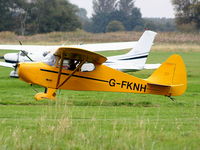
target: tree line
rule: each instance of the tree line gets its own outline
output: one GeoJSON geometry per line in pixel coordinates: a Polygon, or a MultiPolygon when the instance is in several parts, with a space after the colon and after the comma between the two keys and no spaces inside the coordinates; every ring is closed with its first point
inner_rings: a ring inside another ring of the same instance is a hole
{"type": "Polygon", "coordinates": [[[99,33],[104,32],[127,31],[137,30],[138,31],[143,30],[146,28],[157,31],[176,31],[177,29],[187,31],[195,30],[195,31],[200,29],[200,4],[199,0],[172,0],[172,2],[176,11],[176,19],[156,18],[143,18],[139,8],[134,5],[135,0],[93,0],[93,8],[94,12],[91,18],[87,18],[87,11],[84,9],[72,4],[67,0],[0,0],[0,31],[11,31],[21,35],[29,35],[39,33],[46,33],[56,31],[73,31],[77,29],[83,29],[89,32],[99,33]]]}
{"type": "Polygon", "coordinates": [[[143,25],[143,21],[141,15],[140,9],[134,6],[134,1],[132,0],[94,0],[93,3],[93,7],[94,13],[92,17],[92,31],[95,32],[104,32],[112,30],[112,26],[117,25],[118,25],[120,31],[121,30],[131,31],[133,30],[139,26],[143,25]]]}
{"type": "Polygon", "coordinates": [[[187,31],[200,31],[200,0],[172,0],[172,5],[173,3],[176,13],[176,22],[177,26],[180,30],[187,31]]]}
{"type": "Polygon", "coordinates": [[[78,28],[81,28],[81,24],[77,16],[76,15],[76,7],[67,1],[65,0],[0,0],[0,31],[12,31],[22,35],[26,34],[45,33],[55,31],[72,31],[78,28]]]}

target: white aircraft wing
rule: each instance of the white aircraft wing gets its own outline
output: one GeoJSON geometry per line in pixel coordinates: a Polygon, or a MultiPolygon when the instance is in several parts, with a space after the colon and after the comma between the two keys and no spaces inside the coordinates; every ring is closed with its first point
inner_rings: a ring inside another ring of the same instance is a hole
{"type": "Polygon", "coordinates": [[[82,49],[86,49],[90,51],[96,52],[101,51],[110,51],[114,50],[112,51],[118,50],[129,49],[133,48],[136,44],[138,42],[116,42],[112,43],[107,43],[91,44],[75,45],[71,45],[70,47],[80,48],[82,49]]]}
{"type": "Polygon", "coordinates": [[[109,51],[116,50],[129,49],[134,47],[137,42],[114,42],[112,43],[107,43],[91,44],[73,45],[55,45],[51,46],[33,45],[0,45],[0,50],[19,50],[32,51],[36,52],[37,50],[38,52],[45,51],[49,51],[56,50],[60,47],[67,46],[76,48],[80,48],[89,50],[94,52],[101,51],[109,51]]]}
{"type": "Polygon", "coordinates": [[[23,50],[28,51],[32,51],[36,52],[39,51],[37,52],[46,51],[50,51],[58,48],[61,46],[50,46],[34,45],[0,45],[0,50],[15,50],[19,51],[23,50]]]}
{"type": "Polygon", "coordinates": [[[159,68],[161,64],[145,64],[144,67],[144,69],[155,69],[159,68]]]}
{"type": "Polygon", "coordinates": [[[12,68],[14,68],[15,64],[12,63],[0,62],[0,66],[12,68]]]}

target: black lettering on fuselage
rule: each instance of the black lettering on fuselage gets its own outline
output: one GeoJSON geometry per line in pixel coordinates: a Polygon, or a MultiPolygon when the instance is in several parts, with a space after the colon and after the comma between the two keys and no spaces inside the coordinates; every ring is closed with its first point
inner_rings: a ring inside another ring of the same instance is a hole
{"type": "Polygon", "coordinates": [[[128,82],[127,85],[127,89],[128,89],[132,90],[132,86],[133,82],[128,82]]]}
{"type": "Polygon", "coordinates": [[[140,89],[140,84],[134,83],[133,88],[133,90],[135,90],[139,91],[140,89]]]}
{"type": "Polygon", "coordinates": [[[140,92],[144,91],[142,92],[146,92],[147,86],[148,85],[144,85],[139,83],[130,82],[126,81],[121,81],[121,83],[117,83],[115,79],[110,79],[109,81],[109,85],[112,87],[114,87],[118,85],[120,85],[121,88],[126,88],[128,90],[140,91],[140,92]]]}
{"type": "Polygon", "coordinates": [[[146,91],[147,86],[145,85],[144,87],[141,83],[140,90],[140,91],[144,90],[145,93],[146,91]]]}
{"type": "Polygon", "coordinates": [[[116,80],[114,79],[110,79],[109,84],[112,88],[113,87],[116,85],[116,80]]]}
{"type": "Polygon", "coordinates": [[[127,83],[126,85],[127,81],[122,81],[121,88],[122,88],[127,85],[127,83]]]}

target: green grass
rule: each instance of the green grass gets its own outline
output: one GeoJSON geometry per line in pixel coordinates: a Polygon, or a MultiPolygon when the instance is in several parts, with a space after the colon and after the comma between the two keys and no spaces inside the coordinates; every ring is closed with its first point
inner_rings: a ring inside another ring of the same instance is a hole
{"type": "MultiPolygon", "coordinates": [[[[157,51],[151,53],[148,59],[148,63],[157,63],[162,62],[169,56],[174,53],[180,54],[183,58],[186,64],[188,73],[188,88],[185,94],[176,98],[175,102],[171,101],[166,97],[153,95],[131,94],[123,93],[101,92],[58,91],[58,101],[35,101],[33,97],[36,92],[27,84],[17,79],[11,79],[7,76],[12,69],[0,67],[0,149],[36,149],[57,149],[84,149],[88,150],[101,149],[111,149],[115,150],[128,149],[153,149],[165,149],[176,150],[183,149],[190,150],[199,149],[200,145],[200,71],[200,52],[165,52],[157,51]]],[[[139,77],[147,78],[153,71],[140,71],[132,74],[139,77]]],[[[37,86],[35,88],[40,91],[44,89],[37,86]]],[[[115,55],[107,51],[106,55],[115,55]]],[[[6,51],[0,51],[1,56],[6,51]]],[[[115,52],[115,54],[119,54],[123,52],[115,52]]]]}

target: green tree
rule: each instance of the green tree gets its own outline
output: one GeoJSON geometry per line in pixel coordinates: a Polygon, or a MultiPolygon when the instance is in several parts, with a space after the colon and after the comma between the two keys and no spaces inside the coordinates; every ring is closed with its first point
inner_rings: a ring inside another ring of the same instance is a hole
{"type": "Polygon", "coordinates": [[[134,0],[119,0],[118,4],[119,6],[119,10],[125,13],[127,17],[128,16],[131,15],[132,11],[132,10],[135,6],[134,5],[134,0]]]}
{"type": "Polygon", "coordinates": [[[77,10],[76,16],[77,15],[78,16],[80,23],[81,21],[82,29],[84,29],[86,31],[90,31],[91,25],[91,21],[87,16],[87,12],[84,8],[80,8],[76,6],[75,6],[77,10]]]}
{"type": "MultiPolygon", "coordinates": [[[[189,30],[200,29],[200,1],[198,0],[172,0],[172,2],[176,11],[176,22],[179,28],[183,29],[185,28],[183,27],[188,28],[191,29],[189,30]]],[[[185,29],[187,30],[189,29],[185,29]]]]}
{"type": "Polygon", "coordinates": [[[110,16],[109,18],[110,14],[108,13],[100,13],[93,15],[92,20],[92,24],[91,31],[95,33],[107,32],[106,31],[106,27],[110,21],[110,16]]]}
{"type": "Polygon", "coordinates": [[[107,7],[104,8],[105,3],[102,3],[107,1],[109,0],[96,0],[94,1],[93,2],[93,7],[95,11],[92,18],[92,27],[93,25],[92,31],[95,32],[106,32],[106,28],[110,22],[114,21],[120,21],[123,25],[125,28],[125,30],[132,30],[137,26],[143,26],[143,22],[141,16],[140,10],[134,6],[134,1],[132,0],[121,0],[118,2],[115,0],[112,1],[112,4],[110,9],[107,9],[107,7]]]}
{"type": "Polygon", "coordinates": [[[106,32],[106,27],[111,20],[110,17],[110,13],[114,12],[117,8],[117,0],[93,0],[93,7],[94,13],[91,20],[92,20],[91,27],[91,32],[99,33],[100,32],[106,32]]]}
{"type": "Polygon", "coordinates": [[[81,28],[81,24],[77,17],[75,13],[76,13],[75,9],[72,4],[65,0],[37,0],[35,4],[35,7],[32,8],[31,13],[31,17],[35,18],[35,20],[32,19],[31,25],[32,23],[35,24],[37,24],[37,30],[39,33],[43,33],[55,31],[72,31],[78,28],[81,28]],[[34,12],[33,10],[34,8],[34,12]]]}
{"type": "Polygon", "coordinates": [[[78,28],[81,28],[81,24],[76,13],[76,11],[75,6],[70,3],[66,0],[1,0],[0,3],[0,31],[8,30],[11,31],[15,31],[15,32],[23,35],[24,34],[44,33],[48,32],[57,31],[72,31],[78,28]]]}
{"type": "Polygon", "coordinates": [[[175,19],[167,18],[144,18],[144,28],[149,29],[155,31],[176,31],[175,19]]]}
{"type": "Polygon", "coordinates": [[[114,20],[114,21],[109,22],[109,23],[106,28],[106,32],[110,32],[123,31],[125,29],[122,23],[119,21],[114,20]]]}
{"type": "Polygon", "coordinates": [[[0,31],[14,31],[16,25],[15,18],[20,14],[22,10],[20,9],[19,2],[21,1],[17,0],[0,0],[0,31]]]}
{"type": "Polygon", "coordinates": [[[95,14],[104,13],[109,13],[115,11],[117,7],[117,0],[93,0],[93,9],[95,13],[95,14]]]}
{"type": "Polygon", "coordinates": [[[130,15],[126,17],[128,18],[125,20],[123,21],[125,21],[124,24],[126,28],[126,30],[130,31],[135,29],[135,27],[143,26],[144,23],[142,17],[141,13],[139,8],[134,7],[132,10],[130,15]]]}
{"type": "Polygon", "coordinates": [[[0,31],[3,31],[10,28],[8,26],[11,24],[9,23],[4,21],[8,18],[11,18],[11,14],[9,10],[10,2],[9,0],[1,0],[0,3],[0,31]]]}

